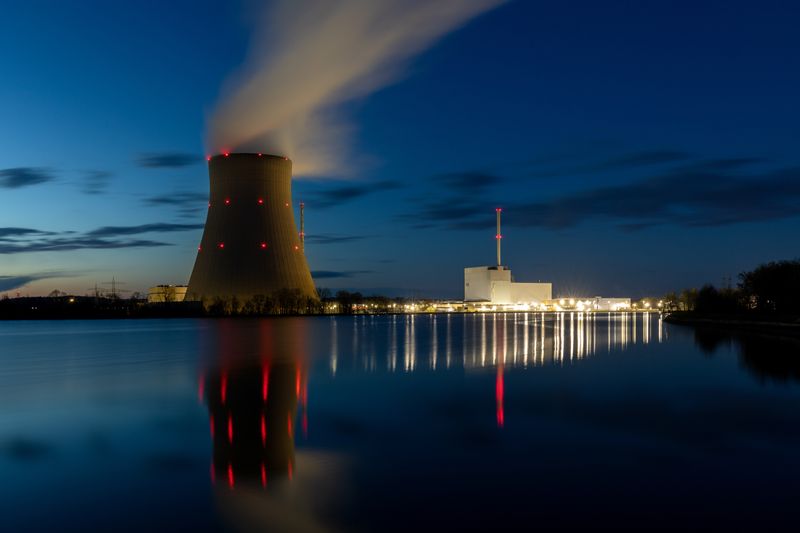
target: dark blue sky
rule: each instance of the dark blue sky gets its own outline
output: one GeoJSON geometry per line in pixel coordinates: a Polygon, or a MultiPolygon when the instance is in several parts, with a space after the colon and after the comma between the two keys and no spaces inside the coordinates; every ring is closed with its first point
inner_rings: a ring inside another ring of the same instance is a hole
{"type": "MultiPolygon", "coordinates": [[[[318,286],[424,296],[460,297],[464,268],[494,261],[494,206],[505,206],[504,259],[519,281],[551,280],[557,295],[645,295],[721,280],[765,261],[797,257],[800,225],[800,104],[800,8],[793,2],[704,1],[598,2],[586,1],[540,2],[515,0],[475,19],[414,59],[399,82],[343,107],[354,127],[348,175],[295,180],[295,200],[306,201],[307,255],[318,286]]],[[[6,1],[0,21],[0,195],[0,291],[41,294],[56,288],[79,293],[113,276],[135,291],[158,283],[187,283],[204,220],[207,189],[205,130],[225,80],[245,61],[251,31],[249,3],[173,2],[6,1]]]]}

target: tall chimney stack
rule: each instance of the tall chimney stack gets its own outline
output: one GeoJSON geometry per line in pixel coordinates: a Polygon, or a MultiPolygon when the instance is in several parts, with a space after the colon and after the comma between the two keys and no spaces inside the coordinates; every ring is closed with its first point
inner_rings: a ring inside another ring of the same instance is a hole
{"type": "Polygon", "coordinates": [[[497,260],[497,265],[500,269],[502,267],[501,258],[501,241],[502,237],[501,230],[501,218],[502,208],[497,207],[496,210],[496,226],[497,224],[496,232],[497,260]]]}

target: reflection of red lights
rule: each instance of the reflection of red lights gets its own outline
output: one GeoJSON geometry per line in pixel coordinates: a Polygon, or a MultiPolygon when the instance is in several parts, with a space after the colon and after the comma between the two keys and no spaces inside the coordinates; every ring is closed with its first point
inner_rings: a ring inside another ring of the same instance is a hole
{"type": "Polygon", "coordinates": [[[296,396],[298,397],[300,396],[301,378],[301,374],[299,366],[296,371],[296,396]]]}
{"type": "Polygon", "coordinates": [[[214,418],[212,414],[210,417],[210,433],[213,440],[215,433],[214,418]]]}
{"type": "Polygon", "coordinates": [[[262,415],[260,423],[261,437],[262,441],[262,445],[266,445],[266,438],[267,434],[265,417],[266,416],[262,415]]]}
{"type": "Polygon", "coordinates": [[[224,405],[226,401],[227,391],[227,374],[223,374],[221,378],[220,395],[221,401],[224,405]]]}
{"type": "Polygon", "coordinates": [[[497,420],[497,424],[500,428],[504,427],[504,407],[503,403],[504,397],[504,391],[503,370],[501,365],[498,368],[496,380],[496,400],[497,420]]]}
{"type": "Polygon", "coordinates": [[[234,487],[235,478],[234,480],[234,472],[231,464],[229,462],[228,469],[228,484],[230,488],[234,487]]]}
{"type": "Polygon", "coordinates": [[[228,420],[228,427],[227,425],[228,433],[228,438],[230,443],[234,442],[233,441],[233,425],[232,416],[229,415],[228,420]]]}
{"type": "Polygon", "coordinates": [[[267,483],[266,471],[264,463],[262,463],[260,468],[261,470],[261,481],[262,487],[266,487],[267,483]]]}
{"type": "Polygon", "coordinates": [[[262,398],[266,403],[268,393],[269,373],[269,367],[265,367],[263,371],[262,380],[262,398]]]}
{"type": "Polygon", "coordinates": [[[289,480],[292,480],[293,476],[293,467],[291,461],[289,461],[287,467],[288,465],[288,476],[289,480]]]}
{"type": "Polygon", "coordinates": [[[293,427],[291,415],[287,416],[287,431],[289,436],[291,437],[293,433],[293,427]]]}

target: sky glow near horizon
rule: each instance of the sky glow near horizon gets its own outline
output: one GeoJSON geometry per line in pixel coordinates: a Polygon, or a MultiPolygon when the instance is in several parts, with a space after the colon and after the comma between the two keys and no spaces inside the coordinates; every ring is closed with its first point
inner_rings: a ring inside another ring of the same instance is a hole
{"type": "MultiPolygon", "coordinates": [[[[294,181],[294,200],[306,202],[307,256],[318,286],[413,296],[460,297],[464,267],[494,263],[494,206],[504,206],[503,255],[518,281],[553,281],[555,295],[646,296],[720,280],[766,261],[798,257],[795,236],[800,228],[800,161],[797,155],[800,77],[800,37],[794,29],[800,8],[780,2],[650,2],[645,6],[572,1],[552,5],[512,0],[463,24],[412,59],[396,82],[336,108],[349,117],[348,171],[294,181]]],[[[205,130],[227,80],[246,63],[254,17],[247,2],[223,8],[212,2],[139,2],[128,7],[100,2],[11,1],[0,24],[0,65],[6,82],[0,85],[0,195],[0,293],[46,294],[54,289],[83,294],[114,277],[128,291],[145,291],[151,284],[188,282],[206,213],[205,130]]]]}

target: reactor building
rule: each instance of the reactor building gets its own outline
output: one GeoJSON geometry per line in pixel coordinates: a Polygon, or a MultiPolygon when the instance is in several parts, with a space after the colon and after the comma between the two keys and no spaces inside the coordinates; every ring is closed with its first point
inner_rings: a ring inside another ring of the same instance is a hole
{"type": "Polygon", "coordinates": [[[317,295],[305,256],[302,241],[302,232],[298,232],[294,220],[291,193],[292,163],[288,158],[258,153],[225,153],[208,158],[210,189],[207,219],[186,293],[186,300],[194,300],[235,297],[241,302],[245,302],[257,295],[269,296],[280,290],[297,290],[304,296],[316,299],[317,295]]]}
{"type": "Polygon", "coordinates": [[[496,305],[502,306],[531,305],[541,306],[546,301],[552,299],[552,283],[521,283],[514,281],[511,271],[508,267],[502,265],[501,256],[501,216],[502,208],[496,208],[497,227],[496,236],[497,264],[493,266],[468,267],[464,269],[464,303],[496,305]]]}

